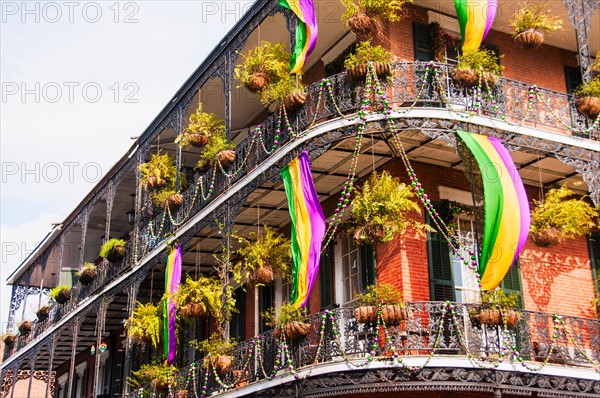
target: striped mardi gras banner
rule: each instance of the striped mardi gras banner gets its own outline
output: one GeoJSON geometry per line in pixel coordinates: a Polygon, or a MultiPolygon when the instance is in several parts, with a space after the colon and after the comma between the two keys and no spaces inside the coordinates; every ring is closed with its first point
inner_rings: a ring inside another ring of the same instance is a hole
{"type": "Polygon", "coordinates": [[[455,7],[463,41],[462,53],[478,50],[481,44],[490,30],[495,19],[497,7],[497,0],[455,0],[455,7]]]}
{"type": "Polygon", "coordinates": [[[292,289],[290,302],[298,307],[303,307],[307,304],[312,287],[318,271],[322,241],[325,231],[325,219],[312,178],[308,154],[305,150],[295,159],[282,169],[281,173],[285,188],[292,225],[291,237],[292,247],[292,289]]]}
{"type": "Polygon", "coordinates": [[[278,5],[292,11],[298,17],[299,21],[297,25],[295,37],[296,39],[295,48],[291,50],[290,68],[292,74],[302,74],[302,70],[307,58],[315,48],[318,34],[318,28],[315,11],[314,0],[279,0],[278,5]]]}
{"type": "Polygon", "coordinates": [[[178,291],[181,279],[182,267],[182,248],[178,244],[177,247],[172,249],[167,258],[165,281],[165,288],[166,298],[164,301],[164,355],[167,359],[167,363],[171,364],[175,361],[176,347],[176,304],[173,295],[178,291]]]}
{"type": "Polygon", "coordinates": [[[521,179],[508,151],[499,139],[457,130],[457,135],[466,145],[478,164],[481,173],[484,195],[484,226],[478,270],[481,277],[481,288],[485,291],[494,289],[499,285],[511,266],[518,257],[526,242],[530,226],[530,209],[524,186],[521,179]]]}

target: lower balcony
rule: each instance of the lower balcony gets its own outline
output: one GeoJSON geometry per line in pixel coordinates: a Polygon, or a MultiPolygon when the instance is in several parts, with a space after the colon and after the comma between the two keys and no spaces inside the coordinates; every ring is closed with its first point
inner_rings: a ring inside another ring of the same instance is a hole
{"type": "MultiPolygon", "coordinates": [[[[377,323],[365,324],[358,322],[353,308],[340,308],[311,315],[308,335],[292,342],[284,337],[276,338],[271,330],[237,345],[231,368],[221,376],[211,368],[206,370],[202,358],[180,370],[170,380],[171,393],[178,397],[231,396],[351,396],[381,396],[393,392],[392,396],[403,396],[401,392],[428,391],[442,393],[470,392],[478,396],[532,396],[591,397],[600,395],[600,322],[595,319],[569,317],[522,310],[504,312],[506,321],[495,325],[482,324],[475,314],[480,310],[476,304],[441,302],[416,302],[407,304],[401,320],[394,325],[385,325],[382,315],[377,323]]],[[[131,392],[130,397],[156,396],[157,391],[149,387],[131,392]]],[[[189,352],[190,358],[197,354],[189,352]]]]}

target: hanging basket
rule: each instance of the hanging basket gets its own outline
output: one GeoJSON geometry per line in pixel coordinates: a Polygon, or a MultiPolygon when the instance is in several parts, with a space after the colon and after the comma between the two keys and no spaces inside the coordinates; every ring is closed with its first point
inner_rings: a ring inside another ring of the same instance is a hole
{"type": "Polygon", "coordinates": [[[165,187],[167,183],[166,179],[155,177],[157,176],[151,176],[146,179],[146,185],[147,189],[152,190],[157,190],[165,187]]]}
{"type": "Polygon", "coordinates": [[[250,92],[256,93],[266,88],[269,83],[269,79],[267,73],[263,72],[255,72],[249,76],[248,80],[245,86],[250,92]]]}
{"type": "Polygon", "coordinates": [[[303,91],[298,91],[290,94],[286,96],[283,100],[284,107],[289,111],[293,111],[301,106],[305,103],[307,97],[307,93],[303,91]]]}
{"type": "Polygon", "coordinates": [[[454,81],[462,85],[467,87],[471,87],[477,85],[479,81],[479,77],[477,72],[473,69],[465,68],[454,68],[451,73],[451,76],[454,81]]]}
{"type": "Polygon", "coordinates": [[[84,285],[87,285],[93,281],[96,277],[97,273],[97,269],[95,268],[86,268],[79,272],[79,282],[84,285]]]}
{"type": "Polygon", "coordinates": [[[126,249],[124,245],[114,245],[111,251],[107,254],[106,258],[109,262],[114,263],[121,261],[124,258],[126,253],[126,249]]]}
{"type": "Polygon", "coordinates": [[[258,268],[252,272],[249,276],[250,281],[255,284],[261,284],[266,285],[272,283],[274,279],[274,275],[273,270],[271,266],[264,266],[258,268]]]}
{"type": "Polygon", "coordinates": [[[352,32],[356,34],[357,38],[361,41],[367,41],[374,37],[378,37],[380,33],[380,26],[379,22],[375,19],[364,13],[359,12],[348,20],[346,23],[346,27],[352,32]]]}
{"type": "Polygon", "coordinates": [[[310,329],[310,324],[298,321],[291,321],[284,325],[283,330],[286,338],[293,341],[297,340],[307,335],[310,329]]]}
{"type": "Polygon", "coordinates": [[[357,321],[364,324],[371,324],[376,322],[377,318],[378,310],[376,306],[359,306],[354,311],[354,315],[357,321]]]}
{"type": "Polygon", "coordinates": [[[167,206],[168,204],[169,209],[172,213],[177,211],[183,204],[184,200],[184,198],[182,194],[177,193],[170,196],[167,201],[167,206]]]}
{"type": "Polygon", "coordinates": [[[235,160],[236,156],[235,151],[231,150],[225,150],[220,152],[217,156],[217,159],[220,163],[223,168],[228,168],[235,160]]]}
{"type": "MultiPolygon", "coordinates": [[[[503,326],[504,324],[503,315],[501,310],[496,308],[487,308],[485,309],[480,309],[478,313],[470,315],[471,320],[478,324],[482,325],[497,326],[503,326]]],[[[506,310],[504,316],[505,314],[506,327],[513,328],[517,323],[519,318],[517,312],[513,310],[506,310]]]]}
{"type": "Polygon", "coordinates": [[[36,317],[37,315],[38,322],[42,322],[48,319],[49,315],[50,309],[49,307],[41,307],[36,313],[36,317]]]}
{"type": "Polygon", "coordinates": [[[203,308],[201,304],[197,303],[188,303],[180,308],[180,312],[183,317],[188,319],[199,318],[203,317],[206,313],[205,309],[203,308]]]}
{"type": "Polygon", "coordinates": [[[13,347],[16,341],[16,336],[12,335],[6,335],[4,338],[4,344],[8,347],[13,347]]]}
{"type": "Polygon", "coordinates": [[[408,316],[406,308],[400,305],[381,305],[381,311],[383,320],[387,326],[395,326],[399,324],[408,318],[408,316]]]}
{"type": "MultiPolygon", "coordinates": [[[[356,82],[365,82],[368,71],[368,64],[363,64],[352,67],[345,69],[351,81],[356,82]]],[[[387,79],[391,74],[391,64],[380,62],[374,62],[373,65],[375,71],[380,80],[387,79]]]]}
{"type": "Polygon", "coordinates": [[[575,105],[578,111],[590,119],[595,120],[600,112],[600,99],[595,97],[586,96],[580,98],[575,101],[575,105]]]}
{"type": "Polygon", "coordinates": [[[524,48],[531,49],[536,49],[540,47],[544,40],[544,35],[539,31],[534,29],[530,29],[516,35],[514,39],[515,43],[524,48]]]}
{"type": "Polygon", "coordinates": [[[362,244],[367,243],[376,245],[383,242],[386,235],[386,231],[384,226],[379,224],[368,223],[364,225],[356,228],[354,235],[355,242],[362,244]]]}
{"type": "Polygon", "coordinates": [[[223,355],[219,355],[212,359],[212,365],[215,370],[220,377],[221,377],[227,373],[231,367],[232,363],[233,360],[231,356],[223,355]]]}
{"type": "Polygon", "coordinates": [[[189,133],[186,138],[190,145],[200,148],[205,146],[208,142],[209,138],[207,134],[201,133],[189,133]]]}
{"type": "Polygon", "coordinates": [[[18,327],[18,329],[21,335],[28,335],[32,330],[32,323],[29,321],[23,321],[18,327]]]}
{"type": "Polygon", "coordinates": [[[562,239],[562,233],[559,229],[555,228],[548,228],[535,233],[531,233],[531,237],[533,241],[537,246],[544,247],[551,247],[557,245],[562,239]]]}
{"type": "Polygon", "coordinates": [[[71,296],[71,290],[69,289],[64,289],[59,292],[55,298],[56,302],[59,304],[64,304],[68,302],[70,300],[71,296]]]}
{"type": "Polygon", "coordinates": [[[166,393],[168,390],[168,380],[166,376],[160,376],[152,380],[151,385],[153,389],[157,392],[162,393],[166,393]]]}

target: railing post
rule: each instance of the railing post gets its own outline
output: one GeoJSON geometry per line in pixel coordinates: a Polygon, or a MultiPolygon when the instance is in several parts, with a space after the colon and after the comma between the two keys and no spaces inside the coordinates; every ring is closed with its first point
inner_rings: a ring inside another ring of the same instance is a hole
{"type": "Polygon", "coordinates": [[[75,318],[72,324],[67,327],[71,333],[72,342],[71,349],[71,355],[69,373],[67,394],[66,398],[72,398],[73,379],[75,370],[75,366],[77,343],[78,340],[79,326],[80,321],[79,318],[75,318]]]}
{"type": "MultiPolygon", "coordinates": [[[[122,398],[126,397],[130,391],[130,385],[126,382],[131,372],[133,357],[132,359],[133,339],[128,334],[127,339],[127,343],[125,353],[125,361],[123,375],[124,384],[122,398]]],[[[128,302],[128,319],[132,316],[135,306],[138,292],[141,284],[145,276],[145,272],[144,275],[136,275],[131,284],[129,293],[128,302]]]]}
{"type": "Polygon", "coordinates": [[[48,363],[48,378],[45,393],[45,398],[49,397],[50,386],[51,382],[52,372],[53,358],[57,340],[53,333],[51,336],[50,334],[50,340],[48,343],[49,356],[48,363]]]}
{"type": "Polygon", "coordinates": [[[563,0],[563,4],[567,10],[569,19],[575,29],[578,51],[578,58],[581,70],[583,83],[592,81],[592,75],[591,62],[588,33],[592,26],[592,16],[597,9],[600,9],[600,0],[563,0]]]}
{"type": "Polygon", "coordinates": [[[113,297],[108,297],[104,296],[101,301],[96,325],[96,345],[95,360],[93,381],[92,386],[91,393],[92,397],[97,395],[98,376],[100,365],[100,355],[101,353],[99,348],[103,338],[105,327],[106,315],[108,307],[112,301],[113,297]]]}

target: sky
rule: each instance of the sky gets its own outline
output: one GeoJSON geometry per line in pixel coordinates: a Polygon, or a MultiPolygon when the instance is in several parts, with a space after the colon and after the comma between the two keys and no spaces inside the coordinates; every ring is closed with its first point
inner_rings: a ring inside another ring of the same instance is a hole
{"type": "Polygon", "coordinates": [[[52,228],[52,223],[61,222],[134,142],[131,138],[140,135],[220,40],[255,0],[206,1],[202,0],[175,1],[165,0],[119,1],[0,1],[0,162],[2,169],[0,189],[0,321],[4,332],[10,301],[10,289],[5,280],[52,228]]]}

